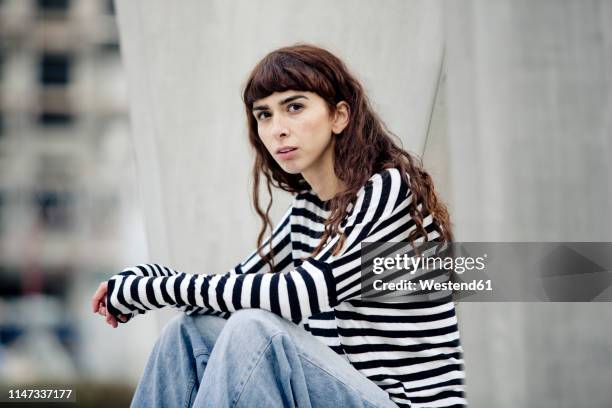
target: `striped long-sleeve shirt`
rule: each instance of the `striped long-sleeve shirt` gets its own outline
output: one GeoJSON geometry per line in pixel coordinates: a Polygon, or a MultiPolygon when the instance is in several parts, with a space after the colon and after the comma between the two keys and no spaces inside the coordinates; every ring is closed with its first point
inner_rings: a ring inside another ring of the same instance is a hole
{"type": "MultiPolygon", "coordinates": [[[[108,281],[107,306],[112,315],[125,314],[131,316],[167,306],[179,308],[189,314],[216,314],[226,318],[234,311],[243,308],[261,308],[272,312],[299,325],[344,357],[360,372],[388,393],[391,400],[401,407],[440,407],[465,406],[463,357],[454,303],[450,300],[440,303],[387,303],[367,301],[360,298],[360,242],[365,241],[407,241],[410,233],[416,226],[407,210],[412,196],[409,187],[402,179],[397,168],[389,168],[374,174],[359,191],[340,227],[346,237],[343,247],[337,255],[332,254],[338,235],[329,238],[323,249],[315,256],[310,256],[323,234],[325,220],[329,217],[328,202],[321,201],[312,190],[305,190],[295,195],[294,200],[262,248],[264,255],[268,253],[268,241],[272,239],[275,268],[271,273],[256,250],[225,274],[193,274],[180,272],[159,264],[143,264],[123,270],[108,281]]],[[[433,228],[432,216],[427,216],[423,222],[429,241],[440,237],[433,228]]],[[[415,242],[423,242],[423,236],[415,242]]]]}

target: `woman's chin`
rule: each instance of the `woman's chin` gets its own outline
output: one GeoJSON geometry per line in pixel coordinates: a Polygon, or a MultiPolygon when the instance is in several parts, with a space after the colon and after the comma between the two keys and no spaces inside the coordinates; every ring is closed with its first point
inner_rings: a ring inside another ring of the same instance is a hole
{"type": "Polygon", "coordinates": [[[292,174],[298,174],[302,173],[302,168],[292,163],[279,163],[280,167],[287,173],[292,174]]]}

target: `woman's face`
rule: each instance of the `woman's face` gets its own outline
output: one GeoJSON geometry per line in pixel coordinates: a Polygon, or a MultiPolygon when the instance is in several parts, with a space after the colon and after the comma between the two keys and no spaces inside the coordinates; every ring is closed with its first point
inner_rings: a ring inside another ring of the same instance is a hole
{"type": "Polygon", "coordinates": [[[318,94],[311,92],[289,90],[282,92],[277,92],[254,102],[252,112],[257,122],[258,135],[272,156],[282,169],[291,174],[295,174],[313,171],[320,171],[323,166],[329,166],[333,159],[333,138],[332,133],[340,133],[348,121],[348,114],[343,115],[344,107],[331,114],[325,101],[318,94]],[[342,120],[345,115],[347,120],[342,120]]]}

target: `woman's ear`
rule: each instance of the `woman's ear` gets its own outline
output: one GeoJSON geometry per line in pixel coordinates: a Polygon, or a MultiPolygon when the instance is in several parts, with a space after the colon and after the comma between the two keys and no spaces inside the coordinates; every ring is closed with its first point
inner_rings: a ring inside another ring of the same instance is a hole
{"type": "Polygon", "coordinates": [[[333,134],[339,134],[345,129],[348,124],[350,116],[350,108],[347,102],[341,100],[336,106],[333,123],[332,130],[333,134]]]}

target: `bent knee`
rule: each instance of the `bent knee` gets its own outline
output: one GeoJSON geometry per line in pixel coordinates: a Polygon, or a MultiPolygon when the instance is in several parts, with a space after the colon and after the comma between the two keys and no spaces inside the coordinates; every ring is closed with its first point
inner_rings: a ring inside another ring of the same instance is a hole
{"type": "Polygon", "coordinates": [[[283,318],[269,311],[263,309],[257,308],[243,308],[245,309],[240,309],[232,313],[229,320],[245,320],[252,321],[271,322],[275,322],[283,318]]]}
{"type": "Polygon", "coordinates": [[[282,317],[278,316],[271,312],[262,309],[254,308],[248,308],[246,309],[241,309],[232,313],[224,330],[231,330],[248,336],[257,334],[270,336],[284,331],[282,320],[282,317]]]}
{"type": "Polygon", "coordinates": [[[180,332],[187,322],[188,316],[182,313],[172,317],[165,325],[162,330],[161,336],[170,336],[175,335],[180,332]]]}

